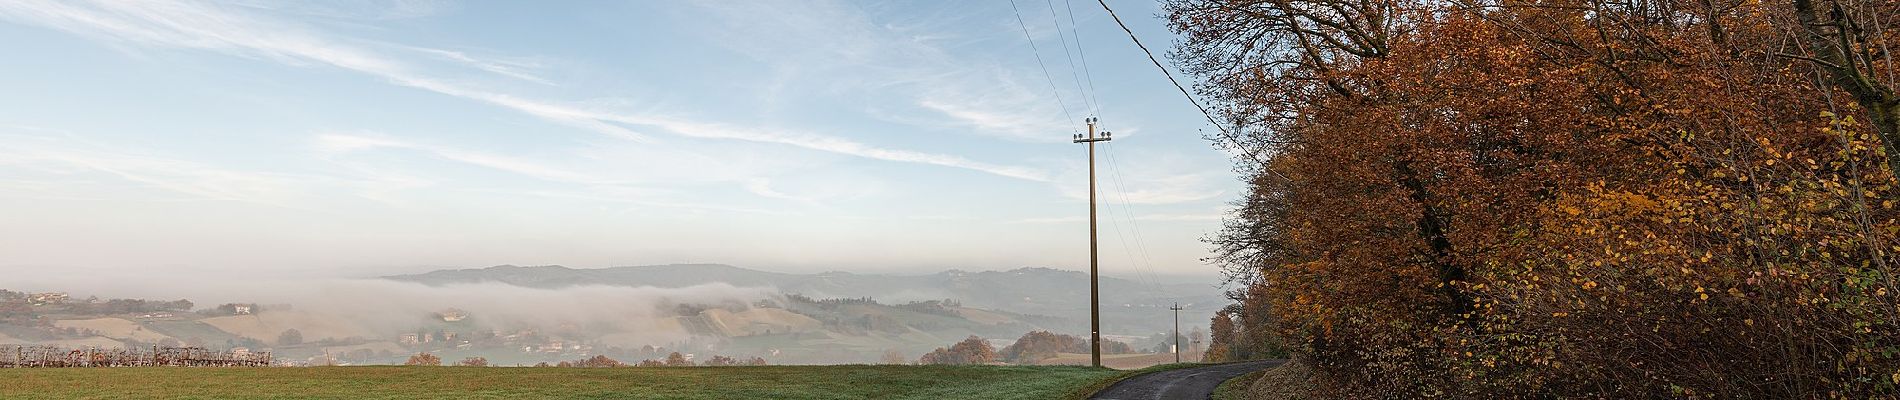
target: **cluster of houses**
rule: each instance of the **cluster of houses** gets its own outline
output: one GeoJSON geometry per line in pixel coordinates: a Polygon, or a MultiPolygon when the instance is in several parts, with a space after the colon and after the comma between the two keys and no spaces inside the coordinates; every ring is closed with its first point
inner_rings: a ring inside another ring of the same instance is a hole
{"type": "Polygon", "coordinates": [[[28,295],[28,300],[32,305],[39,306],[55,304],[61,304],[66,302],[70,299],[68,294],[63,292],[47,292],[43,293],[32,293],[28,295]]]}

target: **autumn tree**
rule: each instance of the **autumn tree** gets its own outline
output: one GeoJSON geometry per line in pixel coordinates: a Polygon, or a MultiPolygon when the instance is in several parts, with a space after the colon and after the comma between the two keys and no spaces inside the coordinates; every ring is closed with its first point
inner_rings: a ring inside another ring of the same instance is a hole
{"type": "Polygon", "coordinates": [[[1032,331],[1024,335],[1008,346],[1001,349],[998,355],[1003,362],[1028,365],[1044,359],[1055,357],[1059,353],[1067,352],[1072,353],[1085,353],[1090,351],[1086,340],[1068,335],[1055,334],[1047,331],[1032,331]]]}
{"type": "Polygon", "coordinates": [[[439,366],[443,363],[439,357],[426,352],[413,355],[403,364],[405,365],[416,366],[439,366]]]}
{"type": "Polygon", "coordinates": [[[976,336],[970,336],[965,340],[957,343],[948,348],[938,348],[920,358],[919,364],[934,365],[976,365],[989,364],[996,361],[997,355],[993,347],[985,340],[976,336]]]}
{"type": "Polygon", "coordinates": [[[664,363],[666,366],[673,367],[693,366],[693,362],[689,361],[680,352],[672,352],[665,358],[664,363]]]}
{"type": "Polygon", "coordinates": [[[1170,25],[1181,37],[1174,54],[1182,68],[1198,77],[1220,125],[1212,138],[1238,155],[1250,189],[1212,245],[1238,289],[1237,332],[1216,351],[1253,353],[1255,343],[1284,343],[1310,362],[1325,397],[1890,397],[1900,382],[1900,293],[1893,270],[1900,216],[1894,209],[1894,68],[1883,50],[1895,35],[1884,27],[1900,3],[1850,0],[1773,2],[1405,2],[1173,0],[1165,6],[1170,25]]]}
{"type": "Polygon", "coordinates": [[[1242,359],[1234,356],[1232,348],[1236,346],[1236,342],[1239,336],[1239,332],[1233,316],[1230,311],[1224,310],[1216,313],[1210,321],[1211,338],[1207,349],[1203,355],[1204,361],[1215,362],[1236,361],[1242,359]]]}

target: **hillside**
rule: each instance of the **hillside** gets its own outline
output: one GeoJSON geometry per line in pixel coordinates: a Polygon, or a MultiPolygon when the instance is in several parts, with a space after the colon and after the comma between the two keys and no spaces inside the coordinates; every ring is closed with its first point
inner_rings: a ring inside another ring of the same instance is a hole
{"type": "MultiPolygon", "coordinates": [[[[508,265],[477,269],[439,270],[421,274],[388,276],[383,279],[420,283],[433,286],[493,282],[536,288],[557,288],[581,285],[680,287],[721,282],[739,286],[769,286],[789,294],[800,294],[815,298],[870,298],[889,303],[945,299],[961,302],[966,307],[1054,317],[1043,321],[1047,328],[1073,332],[1085,332],[1088,306],[1088,286],[1086,273],[1045,268],[1021,268],[1012,270],[974,272],[954,270],[925,275],[858,274],[845,272],[829,272],[814,274],[791,274],[760,271],[720,264],[677,264],[586,269],[551,266],[524,267],[508,265]]],[[[1218,290],[1203,284],[1152,284],[1105,276],[1100,281],[1103,306],[1104,331],[1143,335],[1172,329],[1168,306],[1176,302],[1192,307],[1199,305],[1210,307],[1221,302],[1218,290]]],[[[1197,318],[1184,324],[1191,327],[1200,323],[1197,318]]]]}

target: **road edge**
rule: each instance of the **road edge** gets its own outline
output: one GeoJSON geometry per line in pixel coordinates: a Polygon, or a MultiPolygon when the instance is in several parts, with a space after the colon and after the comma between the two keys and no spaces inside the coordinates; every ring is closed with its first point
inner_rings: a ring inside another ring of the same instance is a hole
{"type": "Polygon", "coordinates": [[[1186,362],[1157,365],[1133,370],[1124,370],[1111,378],[1102,380],[1087,386],[1081,387],[1065,396],[1065,400],[1084,400],[1091,399],[1101,392],[1120,384],[1130,378],[1151,373],[1224,364],[1225,363],[1199,363],[1186,362]]]}

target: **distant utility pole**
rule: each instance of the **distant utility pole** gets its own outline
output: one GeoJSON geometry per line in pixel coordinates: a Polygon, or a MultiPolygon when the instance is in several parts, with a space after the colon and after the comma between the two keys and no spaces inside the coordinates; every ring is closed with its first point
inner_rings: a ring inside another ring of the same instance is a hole
{"type": "Polygon", "coordinates": [[[1174,347],[1175,363],[1181,363],[1181,355],[1179,321],[1179,314],[1183,309],[1177,302],[1170,308],[1174,313],[1174,338],[1173,336],[1174,347]]]}
{"type": "Polygon", "coordinates": [[[1100,309],[1098,275],[1099,260],[1097,242],[1096,195],[1094,152],[1095,142],[1111,141],[1111,133],[1104,131],[1100,137],[1096,137],[1095,124],[1098,118],[1090,117],[1085,119],[1088,126],[1088,132],[1086,137],[1080,134],[1075,135],[1073,143],[1087,143],[1088,152],[1089,190],[1089,225],[1090,259],[1091,361],[1093,367],[1102,367],[1101,356],[1100,309]]]}

